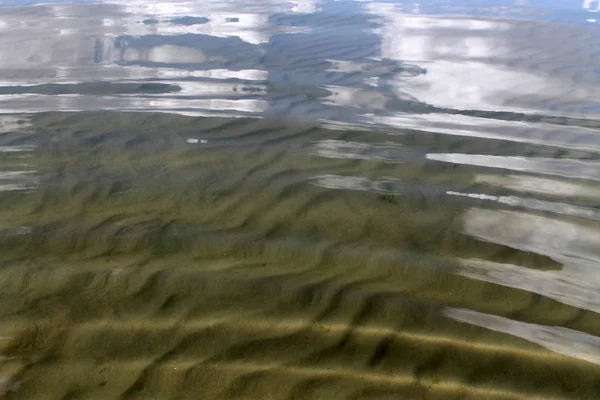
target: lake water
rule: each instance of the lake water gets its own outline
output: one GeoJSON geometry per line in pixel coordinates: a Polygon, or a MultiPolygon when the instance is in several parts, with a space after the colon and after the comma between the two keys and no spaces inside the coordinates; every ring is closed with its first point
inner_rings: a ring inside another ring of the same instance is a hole
{"type": "Polygon", "coordinates": [[[600,1],[427,1],[423,2],[330,0],[199,1],[121,0],[43,3],[10,0],[0,4],[0,399],[257,399],[547,400],[600,399],[600,1]]]}

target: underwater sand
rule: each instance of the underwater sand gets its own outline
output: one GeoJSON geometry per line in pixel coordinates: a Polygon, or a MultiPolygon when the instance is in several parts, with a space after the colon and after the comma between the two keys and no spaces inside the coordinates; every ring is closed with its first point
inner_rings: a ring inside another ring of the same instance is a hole
{"type": "MultiPolygon", "coordinates": [[[[500,198],[508,189],[475,181],[483,168],[428,160],[425,154],[476,150],[483,140],[421,133],[387,137],[387,158],[398,148],[397,162],[380,162],[375,146],[361,148],[365,158],[325,157],[320,144],[360,142],[386,133],[334,130],[273,120],[200,118],[142,114],[86,113],[82,114],[38,114],[17,134],[4,134],[5,145],[23,150],[1,153],[7,170],[25,155],[30,175],[12,175],[12,184],[32,185],[29,189],[5,191],[0,198],[2,227],[0,329],[5,398],[66,399],[334,399],[593,399],[600,389],[600,330],[594,289],[561,265],[561,256],[574,265],[576,256],[566,250],[578,247],[582,265],[599,254],[592,233],[599,237],[597,222],[521,205],[447,193],[482,193],[500,198]],[[586,231],[579,242],[570,242],[568,229],[586,231]],[[33,149],[24,146],[43,139],[46,144],[33,149]],[[563,297],[552,296],[552,287],[560,289],[563,297]],[[204,143],[189,142],[189,137],[201,137],[204,143]],[[563,224],[557,233],[551,224],[563,224]]],[[[552,178],[554,182],[575,185],[585,194],[600,191],[599,183],[552,178]]],[[[504,143],[502,150],[518,155],[549,149],[504,143]]],[[[485,168],[488,178],[508,179],[485,168]]]]}

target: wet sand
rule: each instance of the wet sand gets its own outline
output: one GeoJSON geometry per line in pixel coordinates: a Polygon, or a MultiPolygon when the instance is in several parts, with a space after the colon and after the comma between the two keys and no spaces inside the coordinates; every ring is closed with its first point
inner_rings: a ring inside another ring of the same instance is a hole
{"type": "MultiPolygon", "coordinates": [[[[558,274],[564,269],[561,248],[532,247],[502,226],[494,216],[511,216],[513,225],[526,216],[544,215],[578,229],[598,230],[594,221],[520,205],[452,194],[484,193],[492,197],[524,195],[496,184],[507,174],[496,169],[431,160],[426,154],[477,153],[497,142],[492,154],[526,157],[558,157],[590,161],[593,153],[527,144],[428,133],[327,129],[313,125],[279,120],[196,118],[156,114],[93,113],[49,114],[24,117],[20,127],[2,135],[1,165],[5,180],[14,186],[1,192],[0,319],[2,385],[5,399],[589,399],[596,399],[600,390],[599,346],[600,324],[596,312],[543,295],[527,287],[510,287],[492,267],[505,271],[509,263],[537,273],[558,274]],[[484,271],[497,278],[493,281],[478,278],[484,271]],[[498,179],[478,179],[493,172],[498,179]]],[[[599,183],[552,177],[554,184],[565,182],[583,189],[567,200],[591,211],[599,183]]],[[[568,201],[559,194],[538,195],[548,201],[568,201]]],[[[579,252],[592,260],[596,250],[588,246],[579,252]]]]}

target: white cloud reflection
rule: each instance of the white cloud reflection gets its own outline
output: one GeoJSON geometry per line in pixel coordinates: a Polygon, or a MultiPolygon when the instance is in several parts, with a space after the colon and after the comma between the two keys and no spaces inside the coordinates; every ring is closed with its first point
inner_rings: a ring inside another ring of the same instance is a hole
{"type": "MultiPolygon", "coordinates": [[[[30,145],[0,145],[0,153],[1,157],[0,170],[0,192],[28,191],[39,187],[39,177],[37,172],[31,169],[26,160],[37,147],[30,145]]],[[[5,134],[17,134],[27,132],[31,127],[31,121],[26,115],[10,116],[6,116],[0,115],[0,133],[5,134]]],[[[0,225],[0,234],[2,234],[3,227],[0,225]]]]}
{"type": "Polygon", "coordinates": [[[385,177],[374,179],[352,176],[345,176],[329,174],[327,175],[321,175],[312,178],[311,183],[317,186],[332,189],[354,190],[361,191],[366,191],[380,193],[399,194],[406,193],[407,184],[403,181],[395,178],[385,177]]]}
{"type": "MultiPolygon", "coordinates": [[[[285,51],[285,41],[280,34],[309,33],[291,47],[310,49],[309,54],[290,54],[289,65],[280,65],[292,76],[291,83],[297,85],[296,65],[310,65],[316,77],[314,89],[328,89],[331,95],[312,97],[318,117],[331,118],[332,107],[344,108],[340,120],[349,120],[347,107],[373,124],[403,127],[411,124],[456,133],[460,124],[463,135],[505,135],[510,139],[539,141],[551,137],[557,144],[578,142],[577,146],[592,146],[582,129],[564,139],[551,133],[553,128],[536,126],[528,135],[513,134],[514,128],[522,132],[526,128],[510,121],[484,127],[483,119],[448,117],[446,126],[432,116],[424,117],[419,110],[404,114],[406,104],[455,109],[528,112],[550,112],[555,115],[581,112],[582,102],[598,106],[599,91],[598,78],[585,69],[595,65],[588,48],[582,44],[572,47],[574,31],[539,22],[467,17],[423,15],[418,5],[402,9],[396,4],[364,1],[352,12],[369,14],[367,18],[359,18],[355,30],[353,18],[341,14],[332,20],[331,35],[341,35],[330,43],[322,38],[323,28],[315,29],[313,22],[331,18],[330,11],[315,15],[331,4],[314,0],[274,1],[209,0],[205,1],[107,0],[94,4],[46,4],[33,7],[5,7],[0,10],[0,78],[4,86],[29,84],[138,79],[210,79],[273,80],[275,85],[282,84],[268,70],[272,66],[264,60],[277,60],[285,51]],[[325,74],[320,68],[329,61],[334,74],[325,74]],[[551,35],[557,39],[551,45],[539,38],[551,35]],[[316,17],[296,16],[290,21],[283,15],[296,13],[316,17]],[[371,54],[365,56],[365,46],[376,46],[371,54]],[[405,69],[409,64],[420,68],[409,73],[405,69]],[[582,142],[569,140],[573,135],[582,138],[582,142]]],[[[20,110],[4,106],[5,112],[20,110]]],[[[66,102],[62,99],[56,99],[56,105],[66,102]]],[[[128,109],[138,108],[133,102],[128,109]]]]}
{"type": "Polygon", "coordinates": [[[465,212],[463,227],[465,233],[485,241],[499,244],[523,251],[535,253],[546,256],[570,268],[574,268],[578,271],[584,267],[588,274],[587,279],[600,277],[600,230],[597,226],[577,220],[566,220],[522,212],[473,208],[465,212]]]}
{"type": "Polygon", "coordinates": [[[463,197],[494,202],[499,204],[539,211],[551,212],[557,214],[597,221],[600,221],[600,210],[592,208],[580,206],[559,202],[554,202],[531,198],[524,198],[516,196],[501,196],[489,195],[481,193],[474,193],[451,191],[445,193],[451,196],[463,197]]]}
{"type": "Polygon", "coordinates": [[[56,111],[104,110],[127,111],[157,111],[166,110],[175,112],[184,111],[227,111],[243,113],[262,113],[269,107],[265,101],[252,99],[220,99],[216,98],[204,99],[167,98],[123,96],[65,95],[48,96],[44,95],[0,95],[0,113],[11,113],[17,110],[30,113],[56,111]],[[48,97],[52,97],[52,101],[48,101],[48,97]]]}
{"type": "Polygon", "coordinates": [[[510,156],[500,156],[476,154],[444,153],[430,153],[425,156],[430,160],[452,163],[503,169],[515,171],[533,172],[541,174],[570,178],[585,179],[593,181],[600,181],[600,162],[587,160],[534,157],[510,156]]]}
{"type": "Polygon", "coordinates": [[[598,0],[583,0],[583,8],[588,10],[592,12],[600,12],[600,1],[598,0]]]}
{"type": "MultiPolygon", "coordinates": [[[[469,278],[539,294],[546,297],[580,309],[600,313],[600,227],[580,220],[562,220],[530,213],[472,208],[465,213],[463,231],[467,234],[487,242],[498,244],[526,252],[532,252],[549,258],[563,266],[558,270],[540,270],[514,264],[493,262],[476,259],[460,260],[461,265],[458,274],[469,278]]],[[[579,346],[578,342],[573,341],[573,347],[579,346]]],[[[561,346],[566,352],[565,343],[561,346]]]]}
{"type": "Polygon", "coordinates": [[[0,171],[0,192],[27,191],[37,188],[40,183],[34,171],[6,171],[4,172],[0,171]]]}
{"type": "Polygon", "coordinates": [[[505,263],[498,263],[476,259],[461,260],[461,268],[459,274],[469,278],[527,291],[547,297],[571,306],[600,313],[600,292],[597,279],[588,279],[577,271],[548,271],[531,269],[517,265],[505,263]]]}
{"type": "Polygon", "coordinates": [[[52,4],[29,7],[1,8],[0,13],[0,85],[7,87],[19,87],[43,84],[71,84],[93,81],[97,82],[130,83],[134,80],[180,80],[163,83],[179,86],[180,91],[167,93],[129,93],[112,96],[94,96],[83,93],[63,95],[19,94],[0,94],[0,113],[49,111],[110,110],[128,110],[169,111],[182,113],[214,111],[218,113],[225,111],[230,115],[263,113],[267,108],[266,101],[255,97],[265,94],[264,89],[250,82],[267,80],[268,72],[257,68],[245,68],[229,69],[231,51],[227,51],[231,38],[245,41],[248,50],[260,53],[258,45],[268,42],[272,31],[269,24],[269,16],[274,12],[294,12],[292,8],[310,9],[311,2],[298,2],[294,5],[268,2],[209,1],[205,2],[125,1],[116,0],[93,4],[52,4]],[[197,40],[187,43],[177,38],[188,34],[200,35],[197,40]],[[139,38],[154,34],[156,43],[139,44],[139,38]],[[216,83],[211,80],[239,80],[234,83],[216,83]],[[212,53],[206,53],[203,46],[213,49],[212,53]],[[176,37],[175,43],[168,37],[176,37]]]}
{"type": "Polygon", "coordinates": [[[600,153],[600,135],[597,129],[580,127],[571,125],[566,130],[564,126],[541,122],[536,123],[485,118],[462,115],[454,115],[442,113],[418,114],[399,113],[394,115],[372,115],[364,120],[373,123],[407,129],[412,129],[449,135],[499,140],[521,143],[537,144],[547,146],[554,146],[562,148],[589,151],[600,153]]]}
{"type": "Polygon", "coordinates": [[[477,174],[475,177],[475,183],[482,183],[504,187],[510,190],[527,193],[566,198],[582,198],[595,201],[600,198],[600,187],[595,187],[589,182],[567,181],[556,179],[526,175],[507,175],[477,174]]]}
{"type": "MultiPolygon", "coordinates": [[[[594,57],[583,36],[582,43],[574,43],[571,30],[554,24],[528,21],[519,22],[467,17],[416,15],[404,12],[399,5],[375,2],[369,2],[364,5],[365,10],[382,18],[383,24],[376,31],[382,38],[381,57],[417,64],[427,68],[427,74],[418,75],[412,79],[398,79],[392,83],[397,93],[405,93],[423,102],[437,107],[457,109],[523,112],[548,112],[551,105],[554,114],[562,112],[571,113],[577,111],[578,105],[593,103],[599,105],[600,91],[597,76],[581,73],[595,66],[594,57]],[[563,68],[547,68],[543,66],[562,66],[563,68]],[[546,37],[553,37],[550,45],[546,37]]],[[[587,32],[591,41],[595,37],[587,32]]]]}
{"type": "Polygon", "coordinates": [[[357,142],[353,142],[340,140],[323,140],[315,143],[312,148],[312,153],[318,156],[329,158],[354,159],[370,160],[375,161],[395,163],[401,163],[405,161],[406,157],[412,151],[404,147],[394,143],[387,143],[373,144],[357,142]]]}
{"type": "Polygon", "coordinates": [[[487,314],[465,309],[447,308],[444,313],[448,317],[457,321],[462,322],[518,337],[540,345],[554,352],[600,365],[600,338],[576,330],[555,326],[548,326],[517,321],[508,318],[487,314]]]}

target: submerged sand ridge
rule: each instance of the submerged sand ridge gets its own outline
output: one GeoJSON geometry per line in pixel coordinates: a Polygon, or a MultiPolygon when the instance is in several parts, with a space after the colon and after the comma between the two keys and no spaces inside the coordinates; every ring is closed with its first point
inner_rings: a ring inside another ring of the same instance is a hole
{"type": "MultiPolygon", "coordinates": [[[[568,180],[544,170],[517,172],[510,170],[510,187],[505,187],[502,169],[430,159],[426,154],[487,153],[494,141],[423,132],[336,129],[274,120],[194,118],[160,115],[90,113],[86,114],[40,114],[2,136],[2,145],[28,152],[2,152],[2,170],[28,172],[4,175],[12,190],[0,192],[2,231],[0,314],[3,390],[6,399],[266,399],[595,399],[600,389],[597,338],[600,334],[594,298],[593,261],[598,259],[593,235],[577,241],[579,232],[595,233],[599,223],[563,207],[530,208],[531,203],[494,201],[504,195],[593,209],[598,183],[586,180],[568,180]],[[517,184],[520,178],[570,183],[569,196],[529,185],[524,189],[517,184]]],[[[494,155],[592,160],[594,153],[506,141],[497,143],[494,155]]]]}

